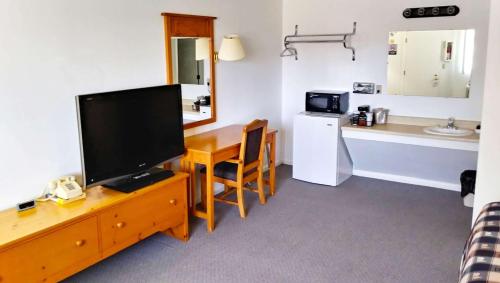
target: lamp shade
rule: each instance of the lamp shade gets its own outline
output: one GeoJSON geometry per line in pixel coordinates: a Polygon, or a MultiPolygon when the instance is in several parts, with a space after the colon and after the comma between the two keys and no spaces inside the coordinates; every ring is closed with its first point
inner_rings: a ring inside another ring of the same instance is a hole
{"type": "Polygon", "coordinates": [[[234,34],[232,35],[228,35],[224,36],[218,55],[219,60],[230,61],[235,61],[243,59],[245,57],[245,53],[240,40],[239,36],[234,34]]]}
{"type": "Polygon", "coordinates": [[[199,38],[195,40],[195,54],[196,60],[205,60],[210,58],[210,39],[208,38],[199,38]]]}

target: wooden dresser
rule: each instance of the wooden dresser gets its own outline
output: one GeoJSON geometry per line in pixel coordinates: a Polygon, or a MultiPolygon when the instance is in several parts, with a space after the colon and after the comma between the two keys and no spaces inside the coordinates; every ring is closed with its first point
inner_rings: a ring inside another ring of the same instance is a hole
{"type": "Polygon", "coordinates": [[[52,202],[38,203],[37,208],[19,213],[14,208],[0,212],[0,282],[52,282],[61,280],[159,231],[184,241],[188,241],[188,219],[187,186],[188,173],[177,173],[173,177],[131,193],[127,194],[99,187],[88,189],[86,199],[60,206],[52,202]]]}

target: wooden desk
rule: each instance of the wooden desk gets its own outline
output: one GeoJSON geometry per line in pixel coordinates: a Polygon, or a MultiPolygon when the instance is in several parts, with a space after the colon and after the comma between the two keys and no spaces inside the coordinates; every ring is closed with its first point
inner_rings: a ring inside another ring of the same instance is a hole
{"type": "MultiPolygon", "coordinates": [[[[214,205],[214,194],[213,169],[215,164],[239,155],[243,125],[231,125],[229,126],[213,130],[185,138],[186,153],[181,162],[181,167],[183,171],[190,173],[190,202],[191,210],[193,215],[207,220],[207,231],[212,232],[215,228],[214,205]],[[207,182],[206,211],[201,211],[196,209],[196,195],[195,176],[196,164],[201,164],[206,166],[207,170],[207,182]]],[[[275,164],[276,138],[277,130],[273,129],[268,129],[266,143],[270,144],[269,157],[269,179],[265,181],[269,186],[270,196],[274,195],[275,191],[275,164]]]]}

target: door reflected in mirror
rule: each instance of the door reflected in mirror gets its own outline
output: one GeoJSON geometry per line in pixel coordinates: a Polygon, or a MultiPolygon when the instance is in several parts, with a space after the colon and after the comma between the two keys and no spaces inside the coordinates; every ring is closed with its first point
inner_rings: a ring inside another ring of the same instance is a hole
{"type": "Polygon", "coordinates": [[[210,38],[196,38],[175,37],[171,38],[173,84],[181,84],[183,109],[184,124],[187,124],[212,118],[211,103],[210,70],[211,66],[210,49],[210,38]]]}
{"type": "Polygon", "coordinates": [[[390,32],[389,37],[388,55],[387,92],[394,95],[427,96],[438,97],[469,98],[470,82],[473,63],[475,30],[437,30],[435,31],[406,31],[390,32]]]}

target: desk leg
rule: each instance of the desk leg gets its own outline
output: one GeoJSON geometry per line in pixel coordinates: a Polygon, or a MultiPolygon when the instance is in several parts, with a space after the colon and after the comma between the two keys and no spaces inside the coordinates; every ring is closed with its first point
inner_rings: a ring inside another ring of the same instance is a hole
{"type": "Polygon", "coordinates": [[[212,158],[210,158],[210,160],[206,166],[207,166],[207,179],[206,190],[207,188],[206,197],[207,219],[207,228],[208,232],[213,232],[214,228],[215,228],[214,205],[214,182],[213,178],[214,170],[213,171],[214,166],[212,158]]]}
{"type": "Polygon", "coordinates": [[[194,212],[196,209],[196,176],[195,163],[191,161],[189,164],[188,171],[190,175],[190,190],[189,188],[190,196],[190,207],[194,212]]]}
{"type": "Polygon", "coordinates": [[[275,164],[276,152],[276,134],[273,134],[271,138],[270,147],[269,169],[269,174],[270,196],[274,196],[275,192],[276,180],[275,164]]]}
{"type": "Polygon", "coordinates": [[[207,206],[206,207],[207,201],[207,177],[204,178],[200,177],[200,200],[202,208],[206,210],[207,206]]]}
{"type": "MultiPolygon", "coordinates": [[[[180,170],[181,172],[190,173],[189,168],[189,163],[186,158],[182,158],[180,161],[180,170]]],[[[187,196],[188,208],[191,208],[192,203],[191,198],[191,189],[190,185],[192,181],[192,179],[190,175],[187,185],[187,196]]],[[[166,169],[167,169],[165,165],[164,167],[166,169]]]]}

